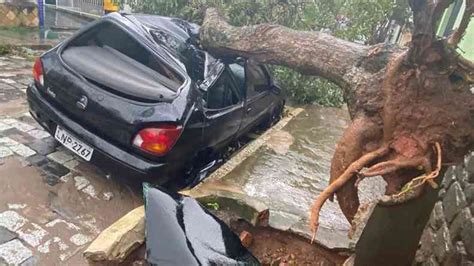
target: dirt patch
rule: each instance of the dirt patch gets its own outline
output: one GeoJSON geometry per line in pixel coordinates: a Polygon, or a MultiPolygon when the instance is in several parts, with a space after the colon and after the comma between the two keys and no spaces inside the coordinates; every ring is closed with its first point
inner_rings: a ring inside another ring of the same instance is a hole
{"type": "Polygon", "coordinates": [[[347,257],[336,252],[330,251],[316,245],[309,243],[309,241],[291,233],[279,231],[266,227],[253,227],[249,224],[243,221],[236,221],[231,225],[233,230],[239,234],[244,230],[251,233],[253,240],[249,249],[256,258],[264,265],[341,265],[347,257]]]}
{"type": "Polygon", "coordinates": [[[243,220],[238,218],[235,214],[222,210],[216,211],[210,210],[217,216],[227,224],[238,236],[244,230],[250,233],[253,239],[252,243],[249,247],[250,252],[260,261],[262,265],[341,265],[348,257],[348,255],[335,251],[329,250],[316,244],[311,244],[307,239],[291,233],[277,230],[267,227],[259,226],[255,227],[243,220]]]}

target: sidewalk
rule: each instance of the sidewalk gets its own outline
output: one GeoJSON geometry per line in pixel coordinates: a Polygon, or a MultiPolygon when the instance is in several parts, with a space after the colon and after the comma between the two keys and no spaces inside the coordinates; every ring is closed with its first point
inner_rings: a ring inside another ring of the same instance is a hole
{"type": "Polygon", "coordinates": [[[51,265],[55,264],[86,265],[81,252],[97,234],[126,213],[137,206],[143,204],[140,196],[129,188],[112,180],[108,180],[99,170],[75,157],[62,147],[58,147],[54,139],[37,124],[29,115],[26,100],[26,86],[31,80],[32,62],[16,56],[0,57],[0,184],[0,257],[0,263],[29,265],[34,264],[51,265]]]}

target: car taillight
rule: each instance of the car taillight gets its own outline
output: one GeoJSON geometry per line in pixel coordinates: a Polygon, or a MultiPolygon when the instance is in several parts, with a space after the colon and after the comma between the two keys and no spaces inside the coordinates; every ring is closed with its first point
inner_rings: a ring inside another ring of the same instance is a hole
{"type": "Polygon", "coordinates": [[[151,128],[147,128],[143,129],[134,137],[133,141],[133,145],[149,153],[160,156],[164,155],[170,151],[174,145],[181,134],[182,128],[174,125],[160,125],[162,126],[151,128]]]}
{"type": "Polygon", "coordinates": [[[37,58],[35,61],[33,69],[33,77],[36,82],[40,85],[43,86],[44,84],[44,79],[42,63],[40,58],[37,58]]]}

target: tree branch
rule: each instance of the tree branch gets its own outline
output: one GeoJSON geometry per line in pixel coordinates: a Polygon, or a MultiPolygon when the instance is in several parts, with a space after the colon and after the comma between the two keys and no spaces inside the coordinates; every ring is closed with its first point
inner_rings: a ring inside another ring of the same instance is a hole
{"type": "Polygon", "coordinates": [[[253,26],[235,27],[228,24],[218,13],[216,9],[208,8],[200,32],[200,37],[202,45],[212,52],[218,54],[231,54],[253,59],[259,62],[289,67],[301,73],[323,77],[337,84],[343,88],[347,88],[354,84],[349,78],[345,78],[345,74],[369,54],[370,47],[346,41],[321,32],[315,32],[297,31],[278,25],[264,24],[253,26]]]}

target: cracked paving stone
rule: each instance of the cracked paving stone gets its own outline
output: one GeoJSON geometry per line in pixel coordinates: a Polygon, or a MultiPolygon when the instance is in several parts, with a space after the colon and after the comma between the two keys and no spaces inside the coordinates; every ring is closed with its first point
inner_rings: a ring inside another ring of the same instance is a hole
{"type": "Polygon", "coordinates": [[[11,241],[4,244],[0,245],[0,258],[2,258],[7,264],[12,265],[18,265],[32,257],[33,255],[32,251],[22,244],[20,240],[16,239],[11,241]]]}
{"type": "Polygon", "coordinates": [[[12,240],[18,237],[18,235],[14,232],[11,231],[4,227],[0,226],[0,244],[3,244],[12,240]]]}

